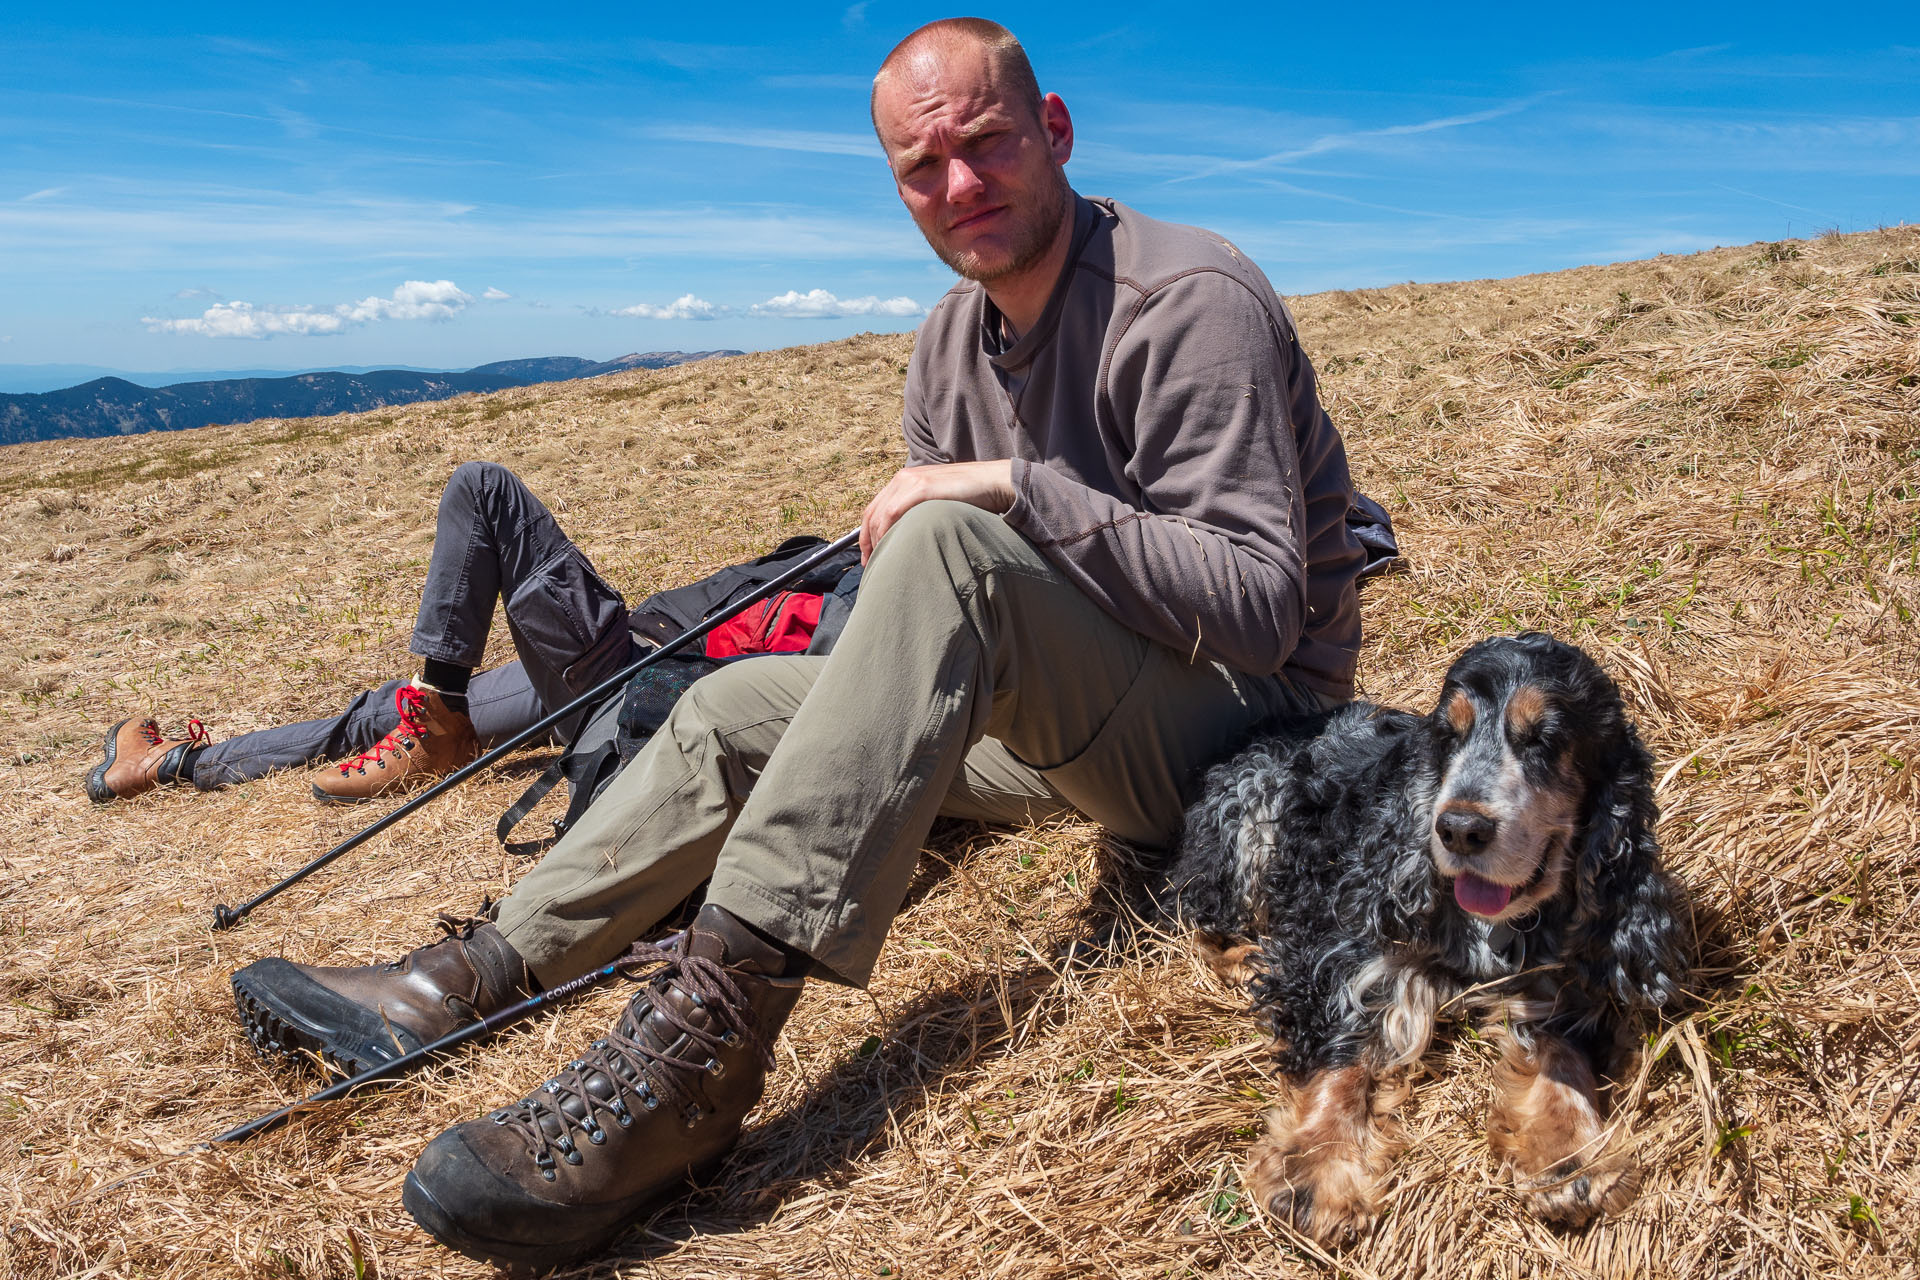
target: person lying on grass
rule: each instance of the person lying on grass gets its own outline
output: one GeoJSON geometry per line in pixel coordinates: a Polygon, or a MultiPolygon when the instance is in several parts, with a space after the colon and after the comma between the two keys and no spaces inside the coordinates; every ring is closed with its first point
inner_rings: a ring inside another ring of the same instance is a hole
{"type": "MultiPolygon", "coordinates": [[[[257,1047],[360,1069],[611,960],[708,881],[695,922],[606,1034],[531,1094],[432,1139],[405,1180],[403,1203],[427,1232],[452,1248],[495,1263],[549,1266],[601,1249],[637,1216],[725,1156],[762,1093],[772,1047],[809,978],[866,983],[937,815],[1015,823],[1081,813],[1146,848],[1173,843],[1187,779],[1260,720],[1349,700],[1360,631],[1354,583],[1364,557],[1345,520],[1354,499],[1341,439],[1323,410],[1291,317],[1259,269],[1222,237],[1074,192],[1065,175],[1075,129],[1059,96],[1040,93],[1021,45],[996,23],[953,18],[921,27],[890,53],[873,82],[872,117],[900,198],[938,256],[962,277],[922,326],[907,375],[902,419],[909,463],[874,496],[863,513],[861,596],[831,656],[760,657],[701,679],[681,698],[667,724],[493,913],[385,965],[322,969],[268,957],[233,976],[239,1010],[257,1047]]],[[[530,686],[583,687],[627,653],[619,612],[533,499],[498,469],[462,469],[444,507],[414,649],[424,661],[419,697],[449,737],[476,732],[456,701],[501,591],[530,686]],[[517,564],[557,559],[590,608],[555,605],[577,628],[516,614],[517,564]]]]}

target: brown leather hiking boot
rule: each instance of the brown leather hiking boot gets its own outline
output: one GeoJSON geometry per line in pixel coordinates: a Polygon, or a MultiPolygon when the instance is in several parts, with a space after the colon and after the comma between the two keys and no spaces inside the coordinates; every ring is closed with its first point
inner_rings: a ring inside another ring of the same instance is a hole
{"type": "Polygon", "coordinates": [[[190,720],[186,738],[165,739],[156,720],[127,718],[114,726],[105,735],[103,761],[89,773],[85,786],[92,802],[103,804],[137,795],[164,784],[192,783],[187,758],[190,752],[209,744],[211,738],[199,720],[190,720]]]}
{"type": "Polygon", "coordinates": [[[609,1031],[551,1081],[511,1106],[447,1130],[426,1147],[404,1182],[403,1204],[429,1235],[470,1257],[508,1266],[549,1268],[600,1249],[638,1215],[717,1163],[736,1142],[744,1118],[762,1096],[773,1041],[799,996],[805,979],[781,976],[786,957],[724,910],[709,903],[609,1031]]]}
{"type": "Polygon", "coordinates": [[[439,692],[407,684],[397,687],[395,697],[400,723],[368,750],[355,757],[318,770],[311,790],[323,802],[359,803],[405,787],[428,782],[473,761],[481,751],[470,717],[448,707],[439,692]]]}
{"type": "Polygon", "coordinates": [[[262,1055],[317,1056],[327,1068],[351,1076],[407,1053],[524,998],[538,989],[524,961],[490,921],[483,918],[461,919],[443,914],[438,923],[446,935],[390,963],[358,967],[314,967],[271,956],[253,963],[232,976],[236,1005],[251,1042],[262,1055]]]}

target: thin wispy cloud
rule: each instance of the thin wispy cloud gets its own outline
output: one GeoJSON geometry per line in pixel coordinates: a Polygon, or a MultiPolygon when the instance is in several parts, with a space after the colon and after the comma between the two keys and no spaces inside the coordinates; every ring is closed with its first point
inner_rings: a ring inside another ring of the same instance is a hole
{"type": "Polygon", "coordinates": [[[928,252],[908,220],[883,205],[871,213],[772,207],[659,209],[583,205],[540,212],[497,207],[478,211],[438,201],[373,200],[357,196],[319,197],[254,189],[230,192],[157,181],[129,186],[97,204],[77,209],[49,204],[0,204],[0,234],[9,267],[60,271],[80,257],[97,269],[148,269],[159,259],[190,265],[202,280],[226,270],[283,269],[312,261],[545,263],[589,261],[611,265],[647,261],[682,265],[689,256],[716,262],[817,261],[925,261],[928,252]]]}
{"type": "Polygon", "coordinates": [[[1246,160],[1221,160],[1173,181],[1188,182],[1219,175],[1289,165],[1312,157],[1363,146],[1375,140],[1424,134],[1476,125],[1518,113],[1553,95],[1549,93],[1536,95],[1477,112],[1445,116],[1406,124],[1325,134],[1302,146],[1246,160]]]}
{"type": "Polygon", "coordinates": [[[482,300],[489,301],[497,301],[510,299],[513,295],[490,285],[481,295],[482,300]]]}
{"type": "Polygon", "coordinates": [[[332,335],[378,320],[448,320],[475,300],[447,279],[432,282],[406,281],[387,298],[372,296],[355,303],[342,303],[325,309],[302,305],[257,307],[243,300],[214,304],[197,317],[173,318],[143,317],[142,322],[153,332],[220,338],[261,339],[285,335],[308,336],[332,335]]]}
{"type": "Polygon", "coordinates": [[[52,199],[67,193],[69,187],[57,186],[35,191],[19,198],[21,203],[26,203],[52,199]]]}
{"type": "Polygon", "coordinates": [[[816,288],[804,293],[792,290],[750,307],[749,314],[762,317],[790,319],[812,319],[872,316],[907,318],[926,314],[926,308],[905,295],[884,299],[874,296],[842,299],[827,290],[816,288]]]}
{"type": "Polygon", "coordinates": [[[615,316],[670,321],[712,321],[731,313],[731,308],[703,299],[690,292],[665,305],[639,303],[606,313],[615,316]]]}
{"type": "Polygon", "coordinates": [[[733,128],[687,123],[651,126],[644,131],[647,135],[668,140],[807,153],[879,158],[882,154],[877,142],[871,135],[817,131],[748,128],[733,128]]]}

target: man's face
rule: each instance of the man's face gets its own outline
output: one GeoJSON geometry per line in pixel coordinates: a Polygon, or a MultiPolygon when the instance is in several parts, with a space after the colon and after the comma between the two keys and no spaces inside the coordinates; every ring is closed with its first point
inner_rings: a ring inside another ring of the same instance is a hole
{"type": "Polygon", "coordinates": [[[875,121],[903,201],[936,255],[961,276],[991,284],[1029,269],[1045,255],[1067,213],[1067,183],[1061,168],[1071,151],[1071,125],[1061,100],[1049,94],[1042,104],[1009,100],[996,82],[986,51],[969,44],[921,51],[891,73],[875,95],[875,121]]]}

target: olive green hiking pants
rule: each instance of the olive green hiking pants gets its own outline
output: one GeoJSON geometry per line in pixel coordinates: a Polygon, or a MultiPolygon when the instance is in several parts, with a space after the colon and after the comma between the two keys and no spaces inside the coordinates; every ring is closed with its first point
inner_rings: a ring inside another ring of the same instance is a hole
{"type": "Polygon", "coordinates": [[[814,958],[817,975],[861,986],[867,981],[936,815],[1018,824],[1078,812],[1137,845],[1166,848],[1179,834],[1184,786],[1256,720],[1321,704],[1280,675],[1250,676],[1164,648],[1112,619],[995,513],[944,500],[914,507],[888,532],[868,565],[857,605],[832,655],[751,658],[701,679],[681,699],[660,732],[501,904],[497,925],[547,986],[606,963],[711,877],[706,899],[814,958]]]}

